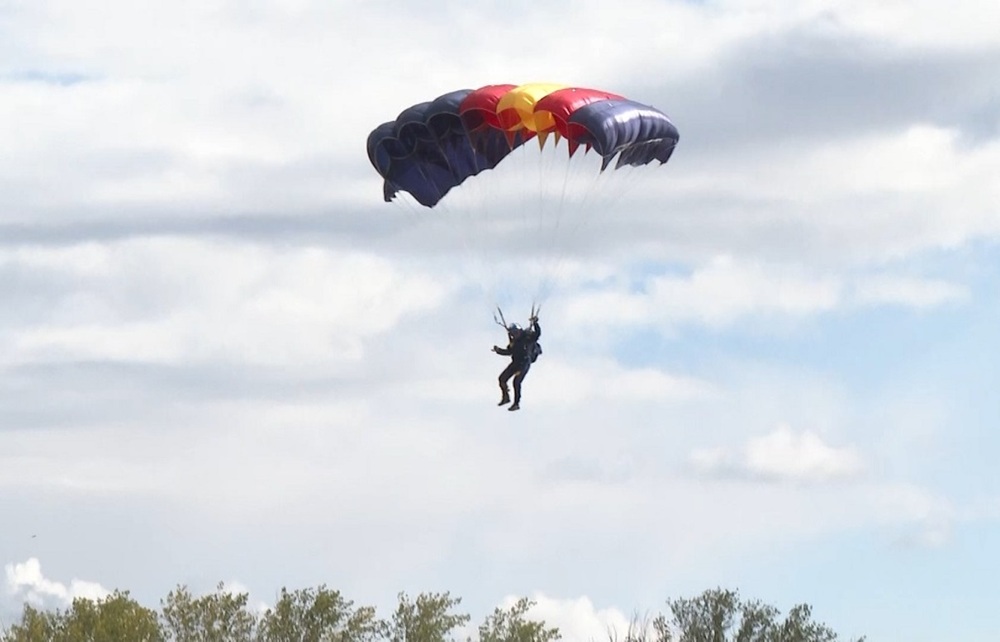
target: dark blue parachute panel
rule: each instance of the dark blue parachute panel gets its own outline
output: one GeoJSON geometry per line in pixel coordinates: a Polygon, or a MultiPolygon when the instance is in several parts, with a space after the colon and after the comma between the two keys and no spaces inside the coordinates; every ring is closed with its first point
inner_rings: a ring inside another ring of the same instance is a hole
{"type": "Polygon", "coordinates": [[[412,106],[401,113],[396,120],[379,126],[368,137],[368,153],[372,164],[384,179],[384,199],[390,202],[400,190],[408,192],[422,205],[432,208],[454,187],[460,184],[469,177],[496,166],[512,149],[501,132],[492,131],[478,132],[471,137],[463,125],[459,112],[459,105],[470,90],[460,90],[441,96],[433,101],[412,106]]]}
{"type": "Polygon", "coordinates": [[[568,121],[571,131],[579,132],[581,128],[586,132],[575,135],[574,140],[581,144],[589,145],[604,158],[602,170],[610,164],[615,155],[620,155],[615,168],[626,165],[641,166],[656,160],[662,164],[668,161],[679,139],[679,132],[667,116],[654,108],[629,100],[606,100],[585,105],[571,114],[568,121]]]}

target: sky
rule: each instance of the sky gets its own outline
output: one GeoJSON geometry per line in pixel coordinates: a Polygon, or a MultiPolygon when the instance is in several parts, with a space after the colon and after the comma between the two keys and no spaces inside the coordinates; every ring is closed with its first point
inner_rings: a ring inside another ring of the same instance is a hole
{"type": "Polygon", "coordinates": [[[1000,633],[992,608],[1000,599],[1000,476],[996,475],[1000,328],[1000,6],[993,0],[717,0],[520,1],[0,0],[0,493],[0,619],[15,621],[24,603],[57,607],[118,588],[153,606],[178,584],[209,593],[221,580],[266,606],[280,590],[328,585],[388,616],[399,592],[452,592],[477,624],[495,607],[523,595],[570,640],[603,639],[632,614],[664,611],[666,601],[722,586],[787,610],[802,601],[839,634],[881,640],[986,642],[1000,633]],[[681,133],[669,164],[598,174],[594,154],[567,159],[565,146],[527,147],[428,210],[402,197],[388,204],[365,149],[368,132],[408,107],[456,89],[543,81],[606,89],[665,111],[681,133]],[[529,372],[519,413],[498,408],[495,305],[522,324],[540,302],[543,354],[529,372]]]}

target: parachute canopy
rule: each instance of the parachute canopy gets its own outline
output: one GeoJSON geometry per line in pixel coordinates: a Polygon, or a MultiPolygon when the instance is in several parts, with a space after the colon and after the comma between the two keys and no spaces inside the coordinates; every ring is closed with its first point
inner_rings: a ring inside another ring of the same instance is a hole
{"type": "Polygon", "coordinates": [[[566,138],[570,157],[582,146],[588,152],[591,148],[602,157],[601,172],[617,158],[615,168],[667,162],[679,139],[678,129],[662,111],[609,92],[545,83],[489,85],[475,90],[457,90],[407,108],[393,121],[383,123],[369,134],[367,146],[370,162],[384,179],[384,198],[389,202],[401,191],[409,192],[422,206],[433,207],[451,190],[469,177],[494,168],[514,149],[536,137],[541,148],[551,136],[555,142],[566,138]]]}

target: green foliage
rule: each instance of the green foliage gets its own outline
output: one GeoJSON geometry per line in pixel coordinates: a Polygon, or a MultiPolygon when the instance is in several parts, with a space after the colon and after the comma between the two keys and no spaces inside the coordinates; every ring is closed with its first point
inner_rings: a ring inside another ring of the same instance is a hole
{"type": "Polygon", "coordinates": [[[276,605],[265,613],[260,624],[258,642],[372,642],[378,639],[382,624],[376,619],[374,607],[353,608],[353,602],[343,598],[339,592],[320,586],[317,590],[308,589],[289,592],[283,588],[276,605]]]}
{"type": "Polygon", "coordinates": [[[825,625],[813,621],[811,606],[803,604],[794,606],[783,620],[779,619],[780,613],[778,608],[755,601],[742,601],[736,591],[714,589],[706,591],[694,598],[667,601],[673,620],[668,624],[666,618],[660,617],[654,625],[657,635],[657,642],[836,642],[840,639],[835,632],[825,625]]]}
{"type": "Polygon", "coordinates": [[[162,642],[164,638],[158,622],[156,612],[141,606],[125,592],[116,591],[109,596],[101,600],[75,599],[67,611],[41,612],[28,605],[24,607],[21,620],[0,637],[1,642],[120,642],[125,639],[134,642],[162,642]]]}
{"type": "Polygon", "coordinates": [[[772,639],[776,642],[836,642],[837,636],[829,627],[813,622],[811,618],[811,606],[804,604],[793,606],[783,622],[779,625],[772,639]]]}
{"type": "Polygon", "coordinates": [[[58,628],[59,616],[55,613],[38,610],[31,606],[26,604],[23,609],[20,623],[15,624],[0,636],[0,642],[50,642],[55,639],[58,628]]]}
{"type": "Polygon", "coordinates": [[[522,598],[507,610],[496,609],[479,628],[479,642],[550,642],[561,639],[558,628],[546,628],[545,623],[525,619],[527,612],[535,603],[526,598],[522,598]]]}
{"type": "MultiPolygon", "coordinates": [[[[462,601],[446,593],[423,593],[412,599],[400,592],[397,607],[388,620],[377,619],[374,607],[355,607],[354,603],[328,587],[291,591],[282,589],[274,606],[259,614],[248,609],[248,595],[229,593],[219,584],[215,593],[196,598],[183,585],[167,594],[159,614],[136,603],[127,592],[116,591],[101,600],[75,599],[67,610],[45,611],[25,604],[20,620],[0,634],[0,642],[449,642],[471,617],[455,611],[462,601]]],[[[610,642],[837,642],[841,640],[831,628],[812,619],[812,608],[806,604],[794,605],[783,618],[776,607],[754,600],[742,600],[736,591],[713,589],[694,597],[667,601],[668,612],[643,621],[634,616],[623,636],[609,630],[610,642]]],[[[478,628],[478,642],[555,642],[562,638],[558,629],[527,617],[535,603],[524,597],[507,609],[496,608],[478,628]]]]}
{"type": "Polygon", "coordinates": [[[729,632],[732,628],[740,606],[738,596],[735,592],[726,590],[710,590],[692,599],[680,599],[667,603],[673,615],[675,625],[680,633],[678,642],[727,642],[729,632]]]}
{"type": "Polygon", "coordinates": [[[460,604],[462,598],[453,598],[446,592],[442,594],[430,593],[422,593],[412,602],[404,592],[398,595],[398,606],[391,619],[383,628],[384,637],[391,642],[447,642],[455,629],[468,623],[470,619],[469,615],[451,613],[452,609],[460,604]]]}
{"type": "Polygon", "coordinates": [[[241,642],[252,640],[256,627],[256,617],[247,610],[248,593],[233,594],[224,590],[224,585],[220,582],[215,593],[196,598],[182,585],[169,593],[163,605],[162,616],[167,640],[179,642],[241,642]]]}
{"type": "Polygon", "coordinates": [[[778,609],[770,605],[766,605],[758,601],[741,602],[741,623],[735,637],[736,642],[765,642],[772,639],[776,620],[780,613],[778,609]]]}
{"type": "Polygon", "coordinates": [[[75,599],[64,622],[63,637],[58,636],[54,639],[69,642],[119,642],[126,639],[135,642],[160,642],[163,638],[158,622],[156,612],[140,605],[125,592],[116,591],[102,600],[75,599]]]}

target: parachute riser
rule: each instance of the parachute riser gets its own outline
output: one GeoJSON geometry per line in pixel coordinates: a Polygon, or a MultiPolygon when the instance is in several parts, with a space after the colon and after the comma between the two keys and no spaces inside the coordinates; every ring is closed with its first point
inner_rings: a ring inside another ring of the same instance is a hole
{"type": "Polygon", "coordinates": [[[499,306],[497,306],[496,311],[494,315],[494,321],[506,330],[509,328],[509,327],[499,306]]]}
{"type": "MultiPolygon", "coordinates": [[[[496,324],[508,330],[510,327],[506,320],[500,307],[498,305],[494,314],[494,320],[496,324]]],[[[533,302],[529,318],[529,321],[537,320],[540,313],[541,305],[533,302]]]]}

